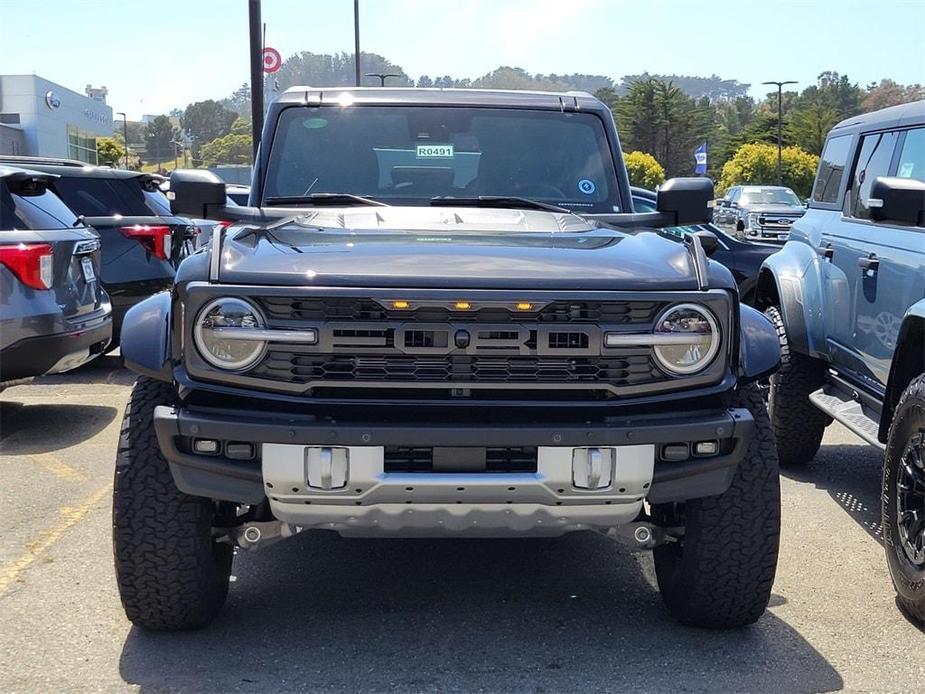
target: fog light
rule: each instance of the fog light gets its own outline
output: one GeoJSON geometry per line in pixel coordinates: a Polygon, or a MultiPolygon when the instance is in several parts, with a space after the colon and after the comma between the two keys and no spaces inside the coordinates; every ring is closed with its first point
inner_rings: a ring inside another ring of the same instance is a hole
{"type": "Polygon", "coordinates": [[[225,447],[225,454],[227,458],[238,460],[251,460],[254,456],[254,448],[252,444],[244,442],[228,442],[225,447]]]}
{"type": "Polygon", "coordinates": [[[694,447],[694,454],[700,456],[708,456],[715,455],[719,449],[718,441],[703,441],[701,442],[697,442],[694,447]]]}
{"type": "Polygon", "coordinates": [[[203,439],[196,439],[193,443],[193,449],[195,453],[203,455],[216,455],[220,449],[220,444],[217,440],[203,439]]]}
{"type": "Polygon", "coordinates": [[[680,462],[688,459],[690,455],[688,444],[684,443],[680,443],[678,444],[667,444],[663,446],[661,456],[663,460],[673,462],[680,462]]]}

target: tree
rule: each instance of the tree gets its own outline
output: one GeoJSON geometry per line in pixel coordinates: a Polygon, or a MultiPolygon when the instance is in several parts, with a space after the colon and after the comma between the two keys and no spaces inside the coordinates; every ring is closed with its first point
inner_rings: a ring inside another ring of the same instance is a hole
{"type": "Polygon", "coordinates": [[[862,108],[864,112],[868,112],[915,101],[925,99],[925,88],[919,84],[915,84],[903,86],[890,79],[886,79],[868,85],[867,92],[862,101],[862,108]]]}
{"type": "Polygon", "coordinates": [[[97,139],[97,146],[98,164],[108,166],[117,166],[124,163],[125,153],[126,151],[124,146],[114,138],[106,137],[101,137],[97,139]]]}
{"type": "Polygon", "coordinates": [[[185,109],[182,120],[183,127],[193,141],[194,156],[198,155],[198,149],[205,143],[228,134],[237,117],[236,112],[224,106],[219,102],[211,99],[190,104],[185,109]]]}
{"type": "Polygon", "coordinates": [[[639,151],[632,151],[624,154],[624,161],[631,185],[642,187],[650,190],[655,188],[665,180],[665,170],[653,156],[647,153],[639,151]]]}
{"type": "Polygon", "coordinates": [[[150,121],[145,128],[146,160],[158,162],[173,158],[175,152],[173,143],[177,137],[178,133],[166,115],[159,115],[150,121]]]}
{"type": "Polygon", "coordinates": [[[250,164],[252,153],[252,139],[250,133],[245,134],[239,133],[230,133],[205,144],[201,148],[202,166],[211,167],[220,164],[250,164]]]}
{"type": "MultiPolygon", "coordinates": [[[[766,143],[751,143],[740,146],[731,159],[723,165],[718,190],[722,192],[734,185],[754,184],[761,185],[772,185],[777,183],[777,147],[766,143]]],[[[794,190],[801,197],[808,196],[812,186],[819,158],[797,147],[785,147],[782,151],[782,184],[794,190]]]]}

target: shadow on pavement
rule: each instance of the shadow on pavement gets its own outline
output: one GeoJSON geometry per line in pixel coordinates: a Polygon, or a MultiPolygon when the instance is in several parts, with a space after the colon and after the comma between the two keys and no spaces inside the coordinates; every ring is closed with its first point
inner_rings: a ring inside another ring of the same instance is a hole
{"type": "Polygon", "coordinates": [[[70,385],[84,384],[132,385],[137,378],[137,374],[125,368],[121,357],[117,354],[108,354],[96,358],[78,369],[61,374],[36,379],[35,385],[62,384],[70,385]]]}
{"type": "Polygon", "coordinates": [[[812,462],[806,468],[782,470],[784,476],[796,481],[813,484],[817,488],[826,491],[846,513],[880,544],[882,543],[880,497],[883,454],[871,446],[861,443],[855,445],[823,445],[812,462]]]}
{"type": "Polygon", "coordinates": [[[4,400],[0,402],[0,452],[9,455],[32,455],[52,452],[77,445],[93,437],[108,426],[119,413],[115,407],[96,405],[54,404],[45,403],[25,405],[20,402],[4,400]]]}
{"type": "Polygon", "coordinates": [[[349,540],[321,533],[308,533],[259,552],[238,554],[228,606],[215,623],[201,632],[157,634],[133,628],[124,644],[120,664],[121,678],[146,690],[399,690],[561,691],[592,690],[753,690],[798,692],[840,689],[842,678],[795,630],[769,612],[752,628],[728,632],[689,629],[676,624],[666,612],[655,588],[650,554],[633,554],[591,532],[551,540],[349,540]]]}

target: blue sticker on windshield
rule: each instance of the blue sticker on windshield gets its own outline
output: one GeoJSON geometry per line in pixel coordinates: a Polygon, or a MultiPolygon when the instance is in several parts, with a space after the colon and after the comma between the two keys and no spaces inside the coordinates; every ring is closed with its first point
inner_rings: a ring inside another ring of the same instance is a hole
{"type": "Polygon", "coordinates": [[[590,195],[594,193],[596,189],[595,185],[592,180],[586,179],[581,179],[578,183],[578,190],[582,193],[586,195],[590,195]]]}

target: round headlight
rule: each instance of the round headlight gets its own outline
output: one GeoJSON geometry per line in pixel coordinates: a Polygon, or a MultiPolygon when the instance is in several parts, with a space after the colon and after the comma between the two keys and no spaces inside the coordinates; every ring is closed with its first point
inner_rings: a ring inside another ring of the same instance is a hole
{"type": "Polygon", "coordinates": [[[665,336],[665,340],[660,344],[656,342],[654,350],[658,363],[667,371],[677,374],[692,374],[705,369],[713,360],[720,348],[721,338],[718,325],[712,313],[704,307],[694,304],[680,304],[669,308],[658,318],[654,330],[655,337],[665,336]]]}
{"type": "Polygon", "coordinates": [[[244,339],[234,334],[235,329],[259,329],[265,327],[265,323],[259,311],[250,303],[238,298],[227,297],[214,300],[205,306],[198,315],[194,329],[194,339],[197,349],[205,360],[214,366],[222,369],[240,371],[254,365],[263,355],[266,345],[265,341],[244,339]]]}

